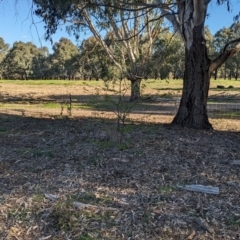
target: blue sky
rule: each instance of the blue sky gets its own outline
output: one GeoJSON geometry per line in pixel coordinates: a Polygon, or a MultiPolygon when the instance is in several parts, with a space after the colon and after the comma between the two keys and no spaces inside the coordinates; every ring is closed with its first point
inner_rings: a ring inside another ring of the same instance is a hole
{"type": "MultiPolygon", "coordinates": [[[[2,37],[6,43],[10,44],[11,47],[15,41],[32,42],[38,46],[47,46],[51,52],[52,46],[50,41],[45,42],[44,37],[44,24],[40,22],[42,20],[32,16],[30,11],[31,7],[31,0],[18,0],[18,4],[15,6],[15,0],[7,0],[0,2],[0,37],[2,37]],[[32,24],[33,21],[37,24],[32,24]]],[[[230,12],[227,11],[227,5],[217,6],[213,0],[209,5],[209,9],[210,17],[206,21],[206,25],[208,25],[212,34],[224,27],[228,27],[233,23],[233,18],[240,10],[240,1],[232,1],[231,9],[233,10],[230,12]]],[[[62,37],[66,37],[71,39],[73,43],[77,44],[74,37],[70,37],[64,30],[65,29],[59,30],[53,37],[53,42],[57,42],[62,37]]],[[[82,34],[82,39],[86,38],[90,35],[86,35],[82,34]]]]}

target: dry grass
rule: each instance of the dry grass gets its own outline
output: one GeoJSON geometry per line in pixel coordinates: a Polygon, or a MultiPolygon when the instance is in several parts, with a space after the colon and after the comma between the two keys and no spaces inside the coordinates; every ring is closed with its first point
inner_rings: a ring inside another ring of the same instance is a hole
{"type": "MultiPolygon", "coordinates": [[[[103,96],[106,94],[116,101],[116,94],[119,88],[118,84],[112,82],[105,86],[101,81],[54,81],[0,81],[0,112],[7,114],[40,117],[55,117],[70,116],[68,111],[70,96],[73,104],[71,110],[71,117],[77,117],[86,116],[90,117],[115,118],[114,111],[114,106],[106,107],[103,96]]],[[[134,121],[154,123],[170,123],[177,110],[178,103],[174,101],[170,102],[148,102],[142,103],[138,106],[135,106],[129,117],[134,121]]],[[[156,99],[159,98],[173,100],[180,97],[181,91],[182,81],[178,80],[164,81],[157,81],[149,80],[143,82],[143,98],[150,96],[156,99]]],[[[209,96],[215,98],[215,101],[222,101],[228,97],[235,99],[239,99],[239,89],[240,85],[238,81],[234,81],[212,80],[209,96]],[[217,88],[218,85],[224,86],[224,89],[217,88]],[[229,89],[230,85],[235,87],[229,89]]],[[[239,126],[238,121],[231,121],[230,125],[227,120],[212,119],[211,121],[216,129],[222,129],[227,130],[228,128],[238,130],[239,126]]],[[[238,118],[239,114],[234,107],[228,114],[238,118]]],[[[123,87],[127,88],[125,94],[127,100],[129,97],[129,84],[124,82],[123,87]]]]}

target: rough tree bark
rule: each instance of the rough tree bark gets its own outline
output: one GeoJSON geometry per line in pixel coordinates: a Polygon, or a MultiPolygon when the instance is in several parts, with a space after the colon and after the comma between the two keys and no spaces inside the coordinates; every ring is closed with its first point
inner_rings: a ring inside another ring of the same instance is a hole
{"type": "Polygon", "coordinates": [[[136,79],[134,80],[130,80],[131,84],[131,93],[130,100],[128,101],[133,102],[139,100],[141,96],[141,90],[140,92],[141,83],[141,79],[136,79]]]}
{"type": "Polygon", "coordinates": [[[144,63],[141,64],[133,63],[131,67],[129,69],[126,74],[127,79],[131,82],[131,93],[130,100],[131,102],[139,100],[141,96],[141,82],[142,80],[145,76],[145,71],[146,73],[145,67],[146,67],[144,63]]]}
{"type": "Polygon", "coordinates": [[[177,113],[172,123],[187,127],[191,127],[201,129],[211,129],[212,127],[208,120],[207,109],[207,102],[210,79],[210,74],[208,70],[211,62],[208,57],[207,53],[207,49],[205,43],[202,33],[203,23],[199,26],[195,26],[193,29],[193,35],[192,44],[189,48],[185,47],[185,71],[184,76],[183,91],[181,100],[179,108],[177,113]]]}

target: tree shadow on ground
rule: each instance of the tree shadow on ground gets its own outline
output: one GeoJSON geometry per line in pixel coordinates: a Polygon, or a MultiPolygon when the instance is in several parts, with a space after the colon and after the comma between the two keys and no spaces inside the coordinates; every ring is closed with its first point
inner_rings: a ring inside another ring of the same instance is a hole
{"type": "Polygon", "coordinates": [[[236,238],[239,230],[238,219],[235,214],[239,205],[239,166],[231,164],[232,160],[240,159],[240,154],[239,150],[240,138],[239,132],[217,131],[203,131],[182,128],[166,124],[143,124],[137,123],[127,125],[123,141],[119,141],[115,120],[91,118],[61,119],[42,119],[0,114],[0,196],[2,216],[8,217],[0,217],[1,237],[14,236],[14,230],[19,229],[18,235],[25,239],[39,238],[45,236],[60,239],[65,239],[66,234],[73,239],[83,239],[83,236],[90,236],[86,239],[132,239],[161,238],[168,239],[188,236],[194,231],[196,236],[205,239],[212,237],[220,239],[222,235],[236,238]],[[182,190],[178,187],[187,184],[199,184],[219,187],[221,195],[210,195],[182,190]],[[208,220],[204,225],[198,224],[199,219],[208,220]],[[76,201],[81,207],[76,208],[76,201]]]}
{"type": "MultiPolygon", "coordinates": [[[[15,96],[8,96],[2,99],[1,104],[1,108],[11,113],[11,111],[24,116],[28,112],[37,111],[43,116],[49,114],[52,110],[56,116],[62,114],[63,110],[67,111],[70,115],[74,112],[81,110],[95,111],[113,113],[127,111],[132,114],[141,114],[147,116],[155,116],[159,115],[174,116],[177,112],[179,104],[179,98],[161,98],[152,96],[150,97],[144,98],[140,101],[135,103],[128,102],[128,97],[126,96],[121,99],[116,95],[97,95],[92,94],[88,95],[67,95],[61,95],[55,96],[53,95],[45,96],[44,99],[39,98],[27,97],[20,98],[15,96]]],[[[222,96],[216,96],[209,98],[208,110],[210,118],[230,118],[239,119],[239,99],[235,94],[226,98],[222,96]]],[[[77,113],[75,116],[80,114],[77,113]]]]}

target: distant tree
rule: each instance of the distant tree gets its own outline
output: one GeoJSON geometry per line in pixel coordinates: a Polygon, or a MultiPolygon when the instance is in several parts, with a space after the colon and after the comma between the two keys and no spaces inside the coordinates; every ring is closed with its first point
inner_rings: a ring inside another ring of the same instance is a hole
{"type": "Polygon", "coordinates": [[[46,47],[40,47],[42,48],[38,48],[38,50],[34,56],[33,55],[32,64],[32,72],[31,77],[35,79],[43,79],[45,75],[45,71],[44,73],[45,68],[44,64],[46,61],[49,55],[48,48],[46,47]]]}
{"type": "Polygon", "coordinates": [[[182,78],[183,74],[184,60],[184,46],[181,39],[180,40],[180,36],[167,30],[165,30],[165,32],[158,35],[156,40],[153,45],[153,54],[152,58],[153,60],[153,64],[151,68],[156,75],[162,79],[168,78],[171,77],[175,79],[180,78],[182,78]]]}
{"type": "Polygon", "coordinates": [[[73,68],[71,60],[79,53],[77,46],[72,43],[70,39],[65,38],[61,38],[58,42],[54,43],[53,48],[53,53],[51,57],[52,64],[55,72],[58,78],[60,77],[65,78],[72,79],[73,77],[74,68],[73,68]]]}
{"type": "Polygon", "coordinates": [[[81,67],[80,59],[81,57],[80,53],[81,52],[77,53],[70,58],[66,60],[66,67],[69,81],[70,80],[75,80],[76,76],[80,77],[79,76],[81,67]]]}
{"type": "Polygon", "coordinates": [[[208,55],[210,58],[211,59],[215,59],[217,57],[218,53],[218,51],[216,51],[214,44],[214,37],[211,32],[208,26],[206,26],[204,30],[204,37],[206,42],[206,46],[208,50],[208,55]]]}
{"type": "Polygon", "coordinates": [[[81,59],[82,73],[85,79],[87,78],[90,79],[94,79],[99,80],[100,78],[106,80],[112,78],[113,80],[114,76],[114,75],[109,72],[111,72],[110,70],[113,65],[106,53],[104,49],[97,39],[93,36],[92,36],[87,39],[83,41],[80,48],[81,54],[81,59]]]}
{"type": "Polygon", "coordinates": [[[4,39],[0,37],[0,61],[2,61],[4,59],[9,48],[9,44],[5,43],[4,39]]]}
{"type": "MultiPolygon", "coordinates": [[[[211,32],[209,28],[208,27],[207,25],[204,30],[204,38],[205,36],[206,46],[208,51],[208,55],[209,59],[214,59],[219,55],[219,51],[217,51],[214,45],[214,37],[211,32]]],[[[214,76],[215,80],[217,77],[218,69],[220,68],[218,68],[213,72],[212,71],[211,76],[214,76]]]]}
{"type": "MultiPolygon", "coordinates": [[[[225,27],[216,32],[214,36],[214,43],[215,51],[217,52],[221,51],[221,50],[228,42],[233,40],[240,36],[240,23],[237,23],[232,25],[232,26],[227,28],[225,27]]],[[[222,74],[221,74],[223,78],[227,78],[227,77],[231,79],[232,77],[236,79],[237,79],[239,74],[240,60],[240,54],[236,54],[231,58],[226,61],[221,69],[222,74]]]]}
{"type": "Polygon", "coordinates": [[[9,44],[5,43],[4,39],[0,37],[0,79],[2,79],[3,69],[3,62],[5,58],[9,48],[9,44]]]}
{"type": "Polygon", "coordinates": [[[55,79],[56,75],[57,75],[55,71],[52,59],[52,54],[48,54],[48,55],[43,61],[41,64],[42,66],[42,71],[41,69],[42,74],[42,78],[45,79],[55,79]]]}
{"type": "Polygon", "coordinates": [[[25,80],[33,73],[33,61],[35,57],[39,55],[39,49],[33,44],[29,42],[25,43],[20,41],[14,43],[12,48],[10,49],[5,58],[3,62],[4,71],[4,75],[9,78],[17,78],[25,80]]]}

